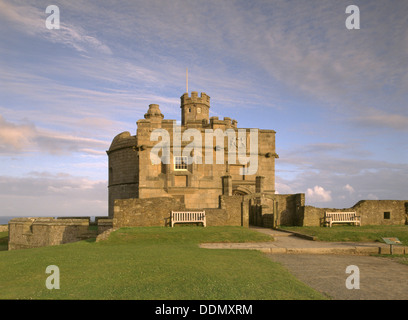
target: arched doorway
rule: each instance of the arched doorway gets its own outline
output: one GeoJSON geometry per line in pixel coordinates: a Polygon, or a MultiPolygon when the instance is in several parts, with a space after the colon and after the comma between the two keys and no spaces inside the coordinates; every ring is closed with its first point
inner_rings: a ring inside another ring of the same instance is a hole
{"type": "Polygon", "coordinates": [[[232,195],[235,196],[242,196],[247,195],[247,193],[241,190],[233,190],[232,195]]]}

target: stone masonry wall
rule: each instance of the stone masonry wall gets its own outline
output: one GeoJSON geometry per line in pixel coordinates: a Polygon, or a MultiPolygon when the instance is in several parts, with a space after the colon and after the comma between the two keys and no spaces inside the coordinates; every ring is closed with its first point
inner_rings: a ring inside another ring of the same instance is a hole
{"type": "Polygon", "coordinates": [[[206,222],[207,226],[248,226],[248,210],[242,212],[241,197],[233,196],[222,196],[222,204],[221,208],[206,208],[196,209],[186,208],[184,204],[174,198],[168,197],[162,197],[142,199],[121,199],[115,200],[113,223],[114,228],[126,227],[149,226],[166,226],[170,225],[170,219],[171,211],[190,211],[204,210],[206,214],[206,222]]]}
{"type": "Polygon", "coordinates": [[[235,195],[229,196],[224,195],[220,197],[221,207],[226,210],[226,221],[225,225],[236,226],[242,226],[249,227],[249,218],[248,203],[244,201],[243,197],[239,195],[235,195]]]}
{"type": "Polygon", "coordinates": [[[170,224],[170,215],[171,211],[184,211],[186,206],[175,198],[167,197],[156,197],[158,198],[138,199],[119,199],[115,200],[113,222],[113,227],[117,228],[124,227],[151,226],[165,226],[170,224]]]}
{"type": "Polygon", "coordinates": [[[246,196],[244,197],[248,198],[252,197],[250,201],[250,220],[251,224],[270,228],[282,225],[301,225],[303,219],[304,197],[304,193],[294,194],[279,194],[259,193],[246,196]]]}
{"type": "Polygon", "coordinates": [[[9,221],[8,227],[9,233],[9,237],[8,250],[24,249],[56,245],[74,242],[91,238],[96,237],[99,231],[103,231],[112,227],[112,222],[107,219],[100,219],[99,223],[104,226],[100,230],[96,228],[92,230],[89,229],[89,218],[62,218],[35,217],[31,218],[15,218],[9,221]]]}
{"type": "Polygon", "coordinates": [[[408,200],[362,200],[350,208],[339,209],[331,208],[318,208],[311,206],[305,206],[302,226],[317,226],[322,225],[324,218],[325,211],[332,212],[350,212],[355,211],[357,215],[361,217],[361,225],[400,225],[407,224],[408,208],[408,200]]]}

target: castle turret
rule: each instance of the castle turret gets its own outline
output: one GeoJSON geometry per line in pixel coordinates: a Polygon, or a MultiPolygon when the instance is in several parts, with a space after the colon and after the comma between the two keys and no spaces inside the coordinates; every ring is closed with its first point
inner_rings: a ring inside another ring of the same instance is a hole
{"type": "Polygon", "coordinates": [[[206,119],[207,123],[209,119],[210,97],[206,93],[202,92],[199,98],[197,92],[193,91],[190,98],[187,92],[181,96],[181,113],[182,125],[184,125],[188,122],[197,122],[195,121],[201,122],[206,119]]]}
{"type": "Polygon", "coordinates": [[[155,104],[150,104],[147,112],[144,116],[145,119],[153,119],[157,118],[161,120],[162,118],[163,120],[164,116],[161,112],[159,108],[159,105],[155,104]]]}

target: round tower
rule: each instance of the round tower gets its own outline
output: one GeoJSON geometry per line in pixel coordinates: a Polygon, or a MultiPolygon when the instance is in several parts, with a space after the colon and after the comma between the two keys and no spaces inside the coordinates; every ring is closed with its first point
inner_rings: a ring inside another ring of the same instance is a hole
{"type": "Polygon", "coordinates": [[[181,97],[181,121],[183,126],[188,122],[202,122],[202,120],[209,120],[210,97],[206,93],[202,92],[200,98],[196,91],[191,92],[191,97],[189,97],[188,93],[184,93],[181,97]]]}

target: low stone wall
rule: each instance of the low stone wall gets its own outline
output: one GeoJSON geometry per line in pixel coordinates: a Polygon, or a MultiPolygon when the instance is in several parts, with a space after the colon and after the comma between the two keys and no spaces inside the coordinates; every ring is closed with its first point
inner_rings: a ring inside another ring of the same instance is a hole
{"type": "Polygon", "coordinates": [[[321,226],[323,222],[325,212],[350,212],[355,211],[357,215],[361,217],[361,225],[402,225],[407,224],[408,216],[408,200],[361,200],[352,207],[340,209],[332,208],[318,208],[311,206],[304,206],[303,226],[321,226]]]}
{"type": "Polygon", "coordinates": [[[8,231],[8,225],[0,225],[0,232],[4,232],[8,231]]]}
{"type": "Polygon", "coordinates": [[[96,223],[98,229],[97,230],[98,235],[102,234],[104,232],[113,228],[113,219],[109,218],[101,217],[96,217],[95,221],[95,225],[96,223]]]}
{"type": "Polygon", "coordinates": [[[248,199],[249,203],[250,219],[250,223],[253,225],[271,228],[281,225],[301,225],[303,221],[303,211],[305,198],[303,193],[295,194],[280,194],[258,193],[259,194],[246,195],[244,200],[248,199]]]}
{"type": "Polygon", "coordinates": [[[249,220],[244,218],[242,212],[232,212],[225,209],[219,209],[207,208],[203,210],[205,210],[206,216],[206,220],[207,226],[247,226],[249,225],[244,222],[249,220]]]}
{"type": "Polygon", "coordinates": [[[171,211],[199,211],[204,210],[206,213],[206,222],[207,226],[248,226],[248,210],[242,210],[241,198],[230,196],[223,197],[220,201],[223,203],[221,208],[212,208],[192,209],[186,208],[184,204],[174,198],[166,197],[139,199],[119,199],[115,200],[114,210],[113,225],[115,228],[126,227],[149,226],[170,226],[170,221],[171,211]]]}
{"type": "Polygon", "coordinates": [[[8,250],[12,250],[56,245],[74,242],[91,238],[96,238],[97,234],[102,232],[112,227],[112,220],[99,218],[98,224],[101,228],[90,229],[90,217],[81,218],[75,217],[61,217],[56,219],[49,217],[32,217],[30,218],[15,218],[9,221],[8,230],[9,228],[9,236],[8,250]]]}
{"type": "Polygon", "coordinates": [[[408,216],[408,200],[363,200],[360,201],[352,207],[352,211],[356,211],[361,217],[361,225],[400,225],[407,224],[408,216]]]}
{"type": "Polygon", "coordinates": [[[174,198],[166,197],[156,197],[158,198],[135,199],[116,199],[114,205],[113,228],[127,227],[148,226],[167,226],[170,222],[170,215],[171,211],[185,211],[185,206],[181,202],[174,198]]]}
{"type": "Polygon", "coordinates": [[[210,225],[236,226],[240,226],[249,227],[249,213],[248,202],[244,200],[243,196],[238,195],[234,195],[230,196],[222,195],[220,198],[220,209],[224,209],[225,213],[224,217],[225,221],[223,224],[217,223],[210,225]]]}
{"type": "Polygon", "coordinates": [[[348,212],[353,211],[352,209],[348,208],[344,209],[326,208],[319,208],[311,206],[304,206],[303,226],[321,226],[323,225],[324,215],[326,211],[333,212],[348,212]]]}

